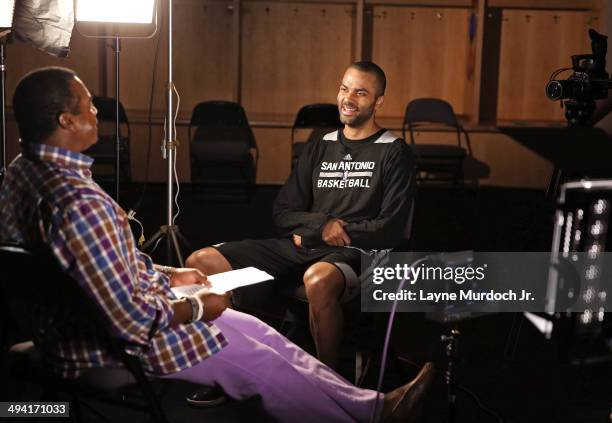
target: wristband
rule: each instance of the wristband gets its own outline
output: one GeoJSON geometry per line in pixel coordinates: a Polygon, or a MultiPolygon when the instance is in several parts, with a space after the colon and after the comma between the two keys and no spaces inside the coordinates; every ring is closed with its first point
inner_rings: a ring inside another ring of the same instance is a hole
{"type": "Polygon", "coordinates": [[[200,310],[199,303],[196,299],[195,297],[190,296],[188,297],[182,297],[181,299],[187,300],[191,307],[192,313],[191,318],[188,322],[190,323],[195,321],[198,320],[198,316],[200,315],[200,310]]]}
{"type": "Polygon", "coordinates": [[[198,306],[198,314],[196,320],[200,321],[203,318],[205,310],[204,303],[199,296],[194,296],[190,298],[192,298],[197,302],[198,306]]]}

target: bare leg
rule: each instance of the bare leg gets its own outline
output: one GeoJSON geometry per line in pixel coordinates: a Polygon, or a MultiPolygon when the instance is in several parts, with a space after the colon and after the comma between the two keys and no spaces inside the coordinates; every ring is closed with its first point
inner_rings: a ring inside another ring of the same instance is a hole
{"type": "Polygon", "coordinates": [[[343,324],[343,318],[342,309],[339,301],[344,288],[344,277],[341,271],[331,263],[319,262],[309,267],[304,275],[304,282],[309,303],[311,332],[315,343],[319,360],[332,368],[336,368],[343,324]]]}
{"type": "Polygon", "coordinates": [[[224,272],[232,270],[232,267],[225,257],[217,250],[211,247],[207,247],[196,251],[189,256],[185,262],[186,267],[192,268],[196,268],[208,275],[224,272]]]}

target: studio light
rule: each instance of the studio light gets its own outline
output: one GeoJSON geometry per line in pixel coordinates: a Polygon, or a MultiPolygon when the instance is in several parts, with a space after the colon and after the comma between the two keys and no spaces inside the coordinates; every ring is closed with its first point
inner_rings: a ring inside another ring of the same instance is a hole
{"type": "Polygon", "coordinates": [[[0,184],[2,181],[6,171],[6,91],[6,76],[5,45],[6,37],[11,30],[13,23],[15,0],[2,0],[0,3],[0,122],[1,126],[0,131],[0,184]]]}
{"type": "Polygon", "coordinates": [[[82,22],[96,22],[150,24],[153,23],[155,0],[107,0],[103,1],[97,0],[77,0],[76,5],[76,20],[82,22]]]}
{"type": "Polygon", "coordinates": [[[15,0],[2,0],[0,3],[0,30],[13,27],[12,25],[14,10],[15,0]]]}
{"type": "MultiPolygon", "coordinates": [[[[151,38],[157,31],[158,10],[162,10],[161,1],[149,0],[76,0],[75,11],[78,31],[84,36],[94,38],[114,38],[116,84],[115,88],[116,110],[119,110],[119,67],[120,38],[151,38]],[[132,30],[136,27],[154,27],[153,31],[145,35],[134,36],[132,30]],[[79,26],[87,30],[82,31],[79,26]]],[[[167,260],[172,261],[171,255],[173,251],[181,268],[185,266],[179,244],[179,240],[186,242],[174,221],[176,216],[173,212],[175,198],[174,185],[174,180],[176,176],[176,150],[177,142],[175,128],[176,110],[178,103],[174,104],[175,87],[173,81],[173,0],[167,0],[167,5],[168,79],[166,86],[166,127],[162,151],[162,156],[167,162],[166,225],[162,225],[158,231],[143,245],[142,250],[147,251],[150,247],[154,249],[160,239],[166,238],[167,244],[167,260]]],[[[116,171],[115,176],[116,184],[115,189],[117,202],[119,202],[119,177],[118,173],[119,163],[119,119],[117,111],[116,124],[116,171]]]]}
{"type": "Polygon", "coordinates": [[[115,141],[115,200],[119,203],[120,187],[120,173],[119,175],[121,150],[120,117],[120,104],[119,100],[120,88],[120,55],[122,38],[151,38],[157,30],[156,0],[76,0],[75,7],[75,14],[78,32],[82,35],[89,38],[105,38],[114,40],[113,50],[115,55],[115,124],[116,128],[115,141]],[[147,35],[137,35],[130,31],[136,27],[149,27],[154,26],[153,32],[147,31],[147,35]]]}

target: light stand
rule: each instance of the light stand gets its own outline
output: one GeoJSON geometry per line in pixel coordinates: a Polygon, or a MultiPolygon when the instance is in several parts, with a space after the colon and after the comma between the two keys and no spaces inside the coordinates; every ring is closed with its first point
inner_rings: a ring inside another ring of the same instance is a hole
{"type": "Polygon", "coordinates": [[[120,125],[120,104],[119,100],[120,84],[120,62],[121,40],[119,36],[115,34],[115,43],[114,47],[115,57],[115,126],[116,130],[115,149],[115,199],[118,204],[120,200],[120,165],[121,144],[120,125]]]}
{"type": "Polygon", "coordinates": [[[172,14],[172,0],[168,0],[168,72],[167,95],[166,134],[163,147],[163,158],[167,160],[166,225],[162,225],[158,231],[143,246],[143,250],[147,250],[151,245],[155,246],[162,238],[166,237],[166,259],[170,265],[173,252],[181,267],[185,266],[179,243],[179,239],[187,244],[187,242],[180,232],[178,226],[174,224],[173,213],[174,189],[174,171],[176,163],[176,137],[174,123],[173,104],[174,90],[173,77],[172,14]]]}
{"type": "Polygon", "coordinates": [[[115,58],[115,161],[114,178],[115,182],[114,193],[115,200],[118,204],[120,201],[120,172],[121,150],[120,112],[120,102],[119,98],[120,88],[120,63],[121,41],[122,37],[117,34],[111,37],[103,36],[90,36],[79,31],[80,34],[88,38],[113,38],[114,40],[113,50],[115,58]]]}
{"type": "Polygon", "coordinates": [[[7,152],[6,147],[7,140],[6,121],[6,39],[11,30],[13,23],[15,1],[5,1],[0,8],[0,111],[1,115],[0,120],[1,126],[0,133],[0,185],[6,173],[7,152]]]}
{"type": "Polygon", "coordinates": [[[447,368],[445,374],[445,379],[447,390],[447,398],[448,420],[449,423],[456,423],[457,419],[457,407],[456,402],[457,394],[456,389],[455,372],[457,351],[460,334],[457,324],[455,322],[448,335],[441,335],[441,341],[445,347],[445,354],[447,358],[447,368]]]}
{"type": "MultiPolygon", "coordinates": [[[[115,202],[120,203],[120,172],[121,150],[120,112],[120,102],[119,98],[120,88],[120,62],[121,42],[121,38],[117,33],[112,37],[114,40],[114,45],[111,47],[113,50],[115,58],[115,136],[115,158],[114,180],[115,184],[114,191],[115,202]]],[[[112,38],[110,37],[96,37],[98,36],[90,38],[112,38]]],[[[90,36],[84,34],[79,31],[79,32],[86,37],[90,36]]]]}
{"type": "Polygon", "coordinates": [[[154,0],[147,5],[142,1],[132,4],[127,10],[124,4],[122,9],[119,1],[115,0],[106,4],[102,4],[97,0],[76,0],[76,20],[78,24],[87,25],[105,23],[112,23],[112,35],[91,35],[83,32],[76,26],[77,31],[85,37],[90,38],[107,39],[111,38],[115,41],[113,48],[115,59],[115,170],[114,174],[115,184],[115,199],[119,204],[120,196],[121,139],[120,126],[121,119],[120,108],[120,62],[121,38],[151,38],[157,32],[157,15],[154,0]],[[135,24],[152,24],[156,27],[152,33],[142,36],[121,36],[120,32],[135,24]]]}
{"type": "Polygon", "coordinates": [[[6,132],[6,70],[5,37],[0,37],[0,80],[1,122],[2,126],[1,131],[1,153],[0,184],[1,184],[6,173],[6,161],[7,157],[6,146],[6,141],[7,137],[6,132]]]}
{"type": "MultiPolygon", "coordinates": [[[[112,37],[114,40],[114,45],[111,47],[113,50],[115,58],[115,133],[115,159],[114,180],[115,184],[114,191],[115,202],[120,203],[120,166],[121,144],[120,121],[120,102],[119,98],[120,86],[120,63],[121,37],[116,34],[112,37]]],[[[90,38],[112,38],[110,37],[102,37],[86,35],[79,31],[84,36],[90,38]]]]}

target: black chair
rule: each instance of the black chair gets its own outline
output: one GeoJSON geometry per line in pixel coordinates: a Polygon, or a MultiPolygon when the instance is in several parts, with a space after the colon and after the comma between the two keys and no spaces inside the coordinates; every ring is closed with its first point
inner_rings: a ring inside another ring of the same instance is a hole
{"type": "MultiPolygon", "coordinates": [[[[94,96],[92,100],[94,105],[98,111],[97,117],[99,122],[98,131],[98,142],[83,152],[95,160],[92,166],[92,172],[94,179],[100,182],[111,182],[115,180],[116,157],[116,102],[114,98],[94,96]]],[[[128,183],[131,179],[130,152],[130,141],[131,133],[130,126],[125,109],[121,103],[119,104],[120,142],[119,171],[120,181],[128,183]]]]}
{"type": "Polygon", "coordinates": [[[292,160],[294,166],[297,159],[303,150],[306,144],[312,140],[319,138],[326,133],[342,127],[343,125],[340,119],[337,105],[323,103],[319,104],[311,104],[304,106],[299,110],[292,128],[291,134],[292,160]],[[296,131],[302,129],[313,129],[306,141],[296,141],[295,137],[296,131]]]}
{"type": "Polygon", "coordinates": [[[463,169],[464,161],[468,155],[472,156],[471,146],[468,134],[458,122],[452,107],[449,103],[441,99],[429,98],[412,100],[407,106],[402,129],[404,139],[406,139],[406,128],[409,133],[411,146],[415,154],[419,182],[431,182],[435,183],[453,181],[454,185],[463,184],[463,169]],[[454,128],[457,138],[457,145],[439,144],[419,144],[415,143],[414,131],[425,126],[430,126],[436,124],[454,128]],[[467,149],[463,148],[461,140],[463,134],[465,138],[467,149]]]}
{"type": "MultiPolygon", "coordinates": [[[[360,294],[343,304],[345,326],[343,334],[343,345],[351,346],[354,362],[354,382],[356,386],[362,386],[375,354],[380,350],[385,332],[383,325],[385,323],[381,317],[386,317],[378,313],[361,313],[360,294]]],[[[280,288],[282,295],[290,300],[290,304],[283,317],[280,330],[288,338],[295,341],[295,336],[299,329],[307,325],[308,320],[308,300],[304,285],[301,281],[296,284],[289,283],[280,288]]],[[[400,247],[407,246],[411,239],[414,217],[415,203],[413,202],[409,212],[400,247]]],[[[382,265],[388,260],[390,250],[382,250],[374,257],[373,262],[382,265]]],[[[359,275],[361,281],[365,275],[359,275]]]]}
{"type": "Polygon", "coordinates": [[[163,389],[165,381],[150,381],[145,375],[139,358],[126,353],[123,341],[109,336],[110,351],[124,367],[87,369],[76,379],[63,379],[48,372],[41,349],[31,339],[36,338],[32,326],[28,324],[37,313],[38,308],[53,304],[61,310],[63,305],[70,302],[79,304],[78,308],[72,311],[78,324],[101,325],[89,301],[85,301],[75,284],[59,267],[52,256],[43,251],[34,253],[16,244],[0,244],[0,266],[3,270],[0,280],[0,305],[7,315],[5,324],[13,328],[13,336],[5,336],[4,342],[11,340],[10,345],[3,345],[2,351],[4,367],[3,384],[14,400],[22,400],[19,395],[27,395],[18,387],[32,384],[43,387],[42,400],[56,400],[67,398],[71,404],[70,415],[74,421],[89,420],[82,414],[87,411],[110,421],[115,420],[126,411],[150,414],[155,422],[167,422],[166,417],[161,407],[157,392],[163,389]],[[98,408],[103,409],[115,417],[105,415],[98,408]],[[14,325],[20,325],[19,329],[15,330],[14,325]]]}
{"type": "MultiPolygon", "coordinates": [[[[104,325],[93,309],[95,304],[86,300],[72,279],[61,270],[55,259],[47,251],[31,252],[17,244],[0,243],[0,328],[2,332],[0,348],[0,397],[4,401],[61,401],[70,403],[70,420],[76,422],[104,421],[109,422],[143,421],[161,423],[174,421],[240,422],[248,418],[252,421],[269,422],[274,420],[262,409],[260,397],[239,401],[231,401],[224,405],[211,408],[189,407],[184,399],[203,386],[188,381],[169,379],[149,379],[145,374],[139,357],[125,353],[125,342],[108,334],[107,340],[110,353],[124,366],[111,368],[95,368],[84,370],[77,379],[63,379],[50,373],[45,363],[44,348],[34,344],[32,318],[37,316],[37,309],[44,304],[59,304],[59,310],[66,310],[78,325],[104,325]],[[70,307],[62,307],[67,302],[71,302],[70,307]]],[[[55,330],[51,324],[48,329],[55,330]]]]}
{"type": "Polygon", "coordinates": [[[208,101],[197,104],[193,111],[188,130],[189,130],[191,165],[191,178],[193,184],[215,186],[240,186],[245,188],[248,199],[254,191],[258,156],[258,150],[256,142],[245,112],[240,104],[227,101],[208,101]]]}

